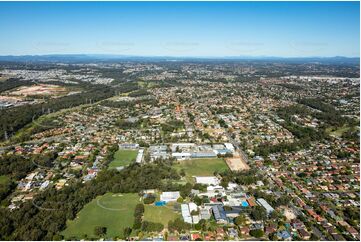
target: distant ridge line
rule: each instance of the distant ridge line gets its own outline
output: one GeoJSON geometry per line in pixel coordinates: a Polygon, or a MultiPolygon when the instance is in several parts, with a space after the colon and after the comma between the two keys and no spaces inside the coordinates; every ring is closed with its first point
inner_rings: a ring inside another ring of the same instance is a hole
{"type": "Polygon", "coordinates": [[[343,56],[325,57],[288,57],[266,56],[219,56],[221,57],[213,56],[206,57],[200,56],[148,56],[126,55],[97,54],[47,54],[45,55],[0,55],[0,61],[21,61],[48,62],[55,62],[98,61],[134,60],[143,61],[189,61],[237,61],[274,61],[297,62],[310,62],[331,63],[338,64],[336,63],[359,64],[360,62],[360,57],[347,57],[343,56]]]}

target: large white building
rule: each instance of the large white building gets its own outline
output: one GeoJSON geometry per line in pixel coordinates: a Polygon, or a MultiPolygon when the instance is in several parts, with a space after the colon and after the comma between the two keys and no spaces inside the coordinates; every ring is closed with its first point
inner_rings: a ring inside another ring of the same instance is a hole
{"type": "Polygon", "coordinates": [[[274,210],[268,202],[262,198],[258,199],[257,198],[257,203],[265,208],[268,214],[272,213],[274,210]]]}
{"type": "Polygon", "coordinates": [[[145,149],[139,149],[136,159],[136,163],[141,163],[143,158],[144,150],[145,149]]]}
{"type": "Polygon", "coordinates": [[[172,155],[172,157],[176,158],[178,160],[183,160],[190,159],[191,157],[191,153],[185,152],[173,152],[172,155]]]}
{"type": "Polygon", "coordinates": [[[120,149],[137,149],[139,148],[139,144],[127,143],[122,143],[124,144],[120,144],[118,145],[120,149]]]}
{"type": "Polygon", "coordinates": [[[177,201],[177,200],[180,196],[180,195],[179,191],[175,191],[177,192],[163,192],[160,196],[160,200],[167,202],[177,201]]]}
{"type": "Polygon", "coordinates": [[[190,212],[195,211],[199,210],[198,209],[198,206],[194,203],[192,202],[188,204],[190,212]]]}
{"type": "Polygon", "coordinates": [[[172,152],[176,152],[177,150],[177,148],[181,150],[185,149],[188,150],[195,147],[195,144],[193,143],[173,143],[172,145],[171,143],[171,148],[172,152]]]}
{"type": "Polygon", "coordinates": [[[234,150],[234,147],[232,143],[224,143],[225,146],[227,150],[230,150],[233,154],[234,150]]]}
{"type": "Polygon", "coordinates": [[[192,219],[189,208],[188,204],[181,204],[181,210],[182,216],[184,220],[184,222],[192,224],[192,219]]]}
{"type": "Polygon", "coordinates": [[[198,206],[194,203],[190,203],[188,204],[181,204],[181,208],[182,216],[184,220],[186,223],[195,224],[199,223],[200,218],[199,215],[191,215],[192,211],[198,211],[198,206]]]}

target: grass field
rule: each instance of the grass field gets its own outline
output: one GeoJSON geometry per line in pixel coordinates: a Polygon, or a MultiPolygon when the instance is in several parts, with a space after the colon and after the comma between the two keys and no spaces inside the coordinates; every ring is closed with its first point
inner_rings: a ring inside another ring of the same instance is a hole
{"type": "Polygon", "coordinates": [[[139,196],[136,194],[116,194],[108,193],[99,197],[98,197],[86,205],[78,214],[76,219],[72,221],[67,221],[67,228],[62,233],[66,240],[73,238],[80,239],[87,235],[88,238],[97,238],[94,234],[94,228],[97,226],[107,227],[107,238],[113,238],[118,236],[122,236],[125,227],[132,227],[134,220],[134,216],[133,216],[135,207],[139,202],[139,196]]]}
{"type": "Polygon", "coordinates": [[[183,161],[179,161],[179,163],[174,165],[174,166],[177,170],[181,170],[182,169],[185,171],[186,175],[186,179],[189,181],[193,181],[192,176],[213,176],[214,172],[216,171],[221,172],[229,169],[227,165],[223,159],[218,158],[200,159],[202,158],[199,159],[192,159],[183,161]]]}
{"type": "Polygon", "coordinates": [[[143,88],[151,88],[156,86],[160,84],[155,83],[157,82],[148,81],[150,82],[144,81],[138,81],[138,85],[143,88]]]}
{"type": "Polygon", "coordinates": [[[114,156],[114,160],[109,164],[109,168],[114,168],[122,166],[128,165],[133,162],[134,162],[137,156],[138,152],[137,150],[127,150],[121,149],[117,151],[114,156]]]}
{"type": "Polygon", "coordinates": [[[0,178],[0,185],[3,184],[5,184],[9,179],[7,176],[3,175],[1,175],[0,178]]]}
{"type": "Polygon", "coordinates": [[[161,207],[157,207],[154,205],[145,205],[145,207],[144,220],[153,222],[162,223],[166,228],[167,226],[169,221],[177,218],[181,216],[179,214],[174,211],[173,212],[173,207],[172,205],[168,205],[161,207]]]}
{"type": "Polygon", "coordinates": [[[326,132],[331,135],[333,135],[337,137],[341,137],[343,133],[344,133],[351,129],[352,128],[346,125],[343,126],[338,128],[333,129],[331,128],[326,129],[326,132]]]}

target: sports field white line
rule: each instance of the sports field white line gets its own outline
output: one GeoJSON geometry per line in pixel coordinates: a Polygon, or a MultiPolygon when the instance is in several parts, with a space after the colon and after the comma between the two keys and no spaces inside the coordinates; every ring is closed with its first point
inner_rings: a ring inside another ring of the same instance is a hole
{"type": "Polygon", "coordinates": [[[123,209],[110,208],[106,207],[100,203],[100,199],[97,199],[97,207],[98,205],[101,209],[102,208],[106,210],[113,211],[122,211],[127,210],[123,208],[123,209]]]}

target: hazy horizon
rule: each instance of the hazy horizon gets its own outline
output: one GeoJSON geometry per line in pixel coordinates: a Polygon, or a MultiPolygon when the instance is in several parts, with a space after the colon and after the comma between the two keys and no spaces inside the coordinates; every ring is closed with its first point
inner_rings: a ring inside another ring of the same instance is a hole
{"type": "Polygon", "coordinates": [[[281,57],[286,58],[323,57],[360,57],[359,2],[0,2],[0,29],[2,36],[0,43],[0,55],[40,55],[77,54],[96,55],[94,54],[137,56],[155,56],[216,58],[240,56],[255,57],[281,57]]]}
{"type": "Polygon", "coordinates": [[[310,56],[279,56],[273,55],[275,56],[267,55],[241,55],[235,56],[237,55],[231,56],[233,55],[225,56],[206,56],[186,55],[182,56],[172,55],[137,55],[127,54],[121,55],[123,54],[100,53],[95,54],[93,53],[62,53],[54,54],[51,53],[47,54],[24,54],[14,55],[10,54],[6,55],[0,55],[0,57],[29,57],[62,56],[79,56],[98,57],[125,58],[129,57],[130,58],[134,57],[145,58],[174,58],[198,58],[203,59],[201,58],[208,59],[206,58],[213,59],[227,59],[227,58],[231,59],[235,58],[254,59],[270,58],[270,59],[274,58],[285,59],[296,59],[301,58],[299,59],[316,58],[347,58],[349,59],[360,58],[360,56],[310,56]]]}

